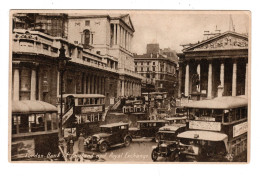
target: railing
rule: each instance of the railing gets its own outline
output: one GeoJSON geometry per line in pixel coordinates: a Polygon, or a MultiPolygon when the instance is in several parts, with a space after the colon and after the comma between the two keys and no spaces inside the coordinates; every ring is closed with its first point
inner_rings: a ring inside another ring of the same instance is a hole
{"type": "MultiPolygon", "coordinates": [[[[18,53],[24,53],[41,55],[45,55],[50,57],[57,58],[59,55],[59,48],[61,45],[61,40],[54,37],[49,36],[49,39],[44,39],[46,38],[46,34],[41,34],[45,37],[43,37],[39,34],[33,31],[32,30],[32,34],[30,33],[25,33],[25,30],[24,33],[18,32],[14,32],[13,35],[13,40],[12,51],[18,53]]],[[[73,55],[71,56],[72,62],[74,62],[92,67],[112,72],[117,72],[117,69],[109,67],[104,63],[100,61],[100,57],[96,56],[92,53],[88,53],[88,52],[82,50],[82,55],[84,56],[81,58],[77,58],[79,57],[73,55]],[[93,62],[83,60],[83,57],[88,58],[93,62]],[[96,63],[92,63],[94,62],[98,62],[96,63]]],[[[73,45],[67,42],[63,42],[66,48],[68,48],[68,45],[73,45]]],[[[71,50],[72,53],[77,53],[76,48],[80,46],[78,46],[71,50]]]]}

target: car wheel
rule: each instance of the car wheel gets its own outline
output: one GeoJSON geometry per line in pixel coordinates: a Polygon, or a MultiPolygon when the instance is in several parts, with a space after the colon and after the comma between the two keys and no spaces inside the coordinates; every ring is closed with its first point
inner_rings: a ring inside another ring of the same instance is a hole
{"type": "Polygon", "coordinates": [[[106,152],[108,148],[108,146],[106,142],[102,142],[99,146],[99,151],[102,153],[106,152]]]}
{"type": "Polygon", "coordinates": [[[174,152],[171,152],[171,153],[169,157],[170,162],[171,161],[175,161],[178,157],[178,153],[174,152]]]}
{"type": "Polygon", "coordinates": [[[124,143],[127,148],[130,144],[131,142],[131,141],[130,137],[126,137],[124,143]]]}
{"type": "Polygon", "coordinates": [[[153,149],[151,156],[152,160],[155,161],[156,161],[158,157],[158,153],[156,149],[153,149]]]}

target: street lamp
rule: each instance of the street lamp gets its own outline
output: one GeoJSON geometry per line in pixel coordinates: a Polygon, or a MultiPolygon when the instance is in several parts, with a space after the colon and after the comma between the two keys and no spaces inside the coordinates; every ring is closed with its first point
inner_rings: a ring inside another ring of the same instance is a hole
{"type": "Polygon", "coordinates": [[[59,52],[59,57],[57,58],[58,60],[58,68],[60,75],[60,121],[59,128],[60,132],[59,130],[60,137],[64,136],[62,134],[62,118],[63,114],[62,113],[63,97],[62,98],[63,92],[63,75],[66,69],[67,64],[70,59],[71,58],[66,57],[65,52],[66,51],[63,45],[62,45],[60,49],[59,50],[60,54],[59,52]]]}

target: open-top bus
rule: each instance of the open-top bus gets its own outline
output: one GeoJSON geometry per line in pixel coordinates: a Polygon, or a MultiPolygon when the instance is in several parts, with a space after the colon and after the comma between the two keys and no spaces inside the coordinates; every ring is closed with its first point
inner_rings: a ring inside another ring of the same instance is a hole
{"type": "Polygon", "coordinates": [[[193,160],[204,161],[246,161],[247,157],[247,142],[248,120],[248,101],[246,97],[242,96],[233,97],[229,96],[225,97],[219,97],[214,99],[192,102],[185,105],[188,111],[188,131],[179,134],[178,137],[180,141],[180,155],[183,160],[189,158],[193,160]]]}
{"type": "MultiPolygon", "coordinates": [[[[62,121],[63,129],[71,129],[71,132],[76,131],[76,134],[73,134],[78,137],[80,133],[82,133],[86,136],[90,135],[99,131],[100,122],[104,121],[105,105],[105,96],[100,94],[64,94],[63,97],[63,119],[62,121]]],[[[59,95],[57,106],[58,104],[58,109],[60,112],[60,97],[59,95]]],[[[65,130],[64,136],[66,137],[67,136],[66,131],[68,130],[65,130]]]]}

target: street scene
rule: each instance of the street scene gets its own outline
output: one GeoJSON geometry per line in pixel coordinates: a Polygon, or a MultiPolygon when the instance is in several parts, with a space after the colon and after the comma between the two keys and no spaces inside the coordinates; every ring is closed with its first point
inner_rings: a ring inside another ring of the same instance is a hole
{"type": "Polygon", "coordinates": [[[131,163],[228,162],[248,162],[248,150],[250,142],[248,134],[248,104],[250,84],[248,76],[250,72],[250,58],[248,58],[250,34],[250,13],[246,11],[202,11],[130,11],[80,10],[74,11],[58,10],[54,11],[40,10],[36,13],[29,10],[13,10],[11,13],[12,25],[10,29],[11,43],[10,74],[11,110],[9,117],[10,145],[10,162],[25,162],[29,161],[46,162],[131,163]]]}

